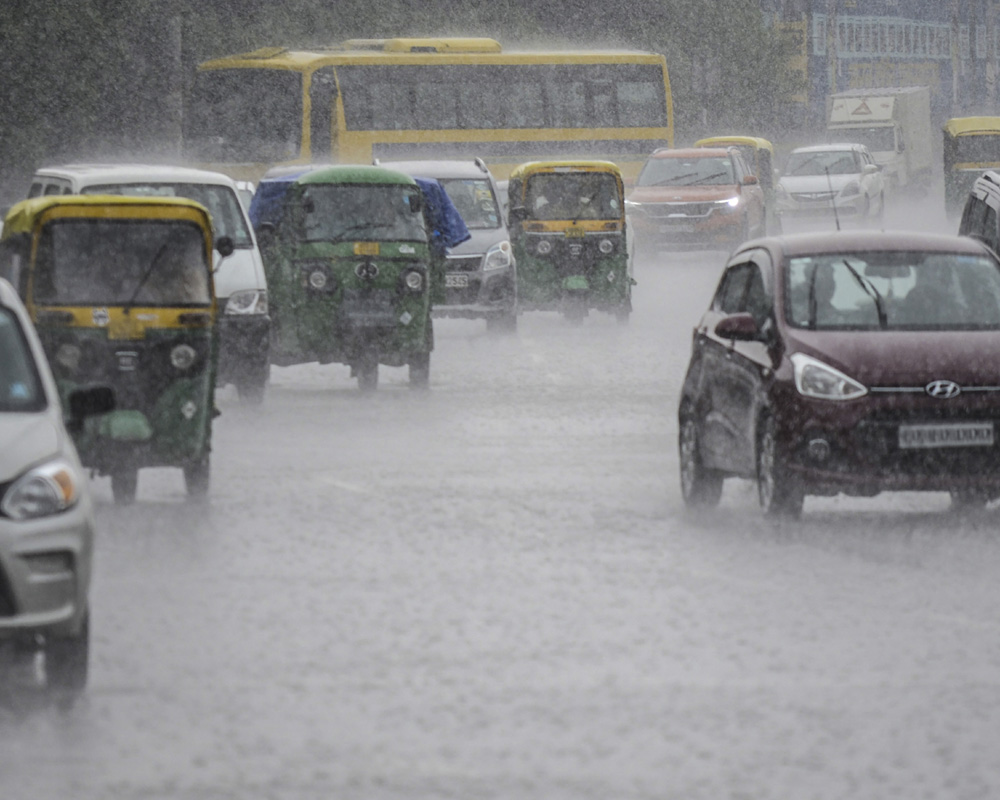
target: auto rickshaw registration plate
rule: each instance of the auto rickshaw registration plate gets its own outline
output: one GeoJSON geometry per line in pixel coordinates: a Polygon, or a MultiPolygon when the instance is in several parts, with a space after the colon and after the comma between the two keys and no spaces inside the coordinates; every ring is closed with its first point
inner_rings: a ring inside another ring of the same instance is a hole
{"type": "Polygon", "coordinates": [[[585,236],[585,230],[581,227],[571,227],[566,230],[566,236],[572,238],[581,238],[585,236]]]}
{"type": "Polygon", "coordinates": [[[468,276],[460,273],[447,273],[445,276],[445,288],[465,288],[469,286],[468,276]]]}

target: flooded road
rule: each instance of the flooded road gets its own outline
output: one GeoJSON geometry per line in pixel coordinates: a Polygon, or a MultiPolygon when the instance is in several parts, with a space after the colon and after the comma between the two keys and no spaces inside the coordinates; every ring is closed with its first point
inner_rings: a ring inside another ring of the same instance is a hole
{"type": "Polygon", "coordinates": [[[1000,541],[995,510],[961,518],[949,512],[947,495],[885,495],[872,499],[808,498],[802,520],[775,525],[761,518],[751,483],[728,482],[719,509],[697,517],[685,511],[678,490],[676,404],[695,324],[715,288],[725,255],[701,252],[639,264],[631,323],[594,313],[577,328],[554,314],[525,314],[515,337],[488,336],[482,322],[439,320],[429,391],[410,391],[404,369],[383,368],[378,393],[362,396],[343,365],[277,368],[264,406],[243,407],[230,387],[218,396],[211,498],[204,506],[187,503],[180,470],[143,471],[135,506],[115,508],[106,478],[93,481],[99,526],[93,591],[91,684],[85,697],[69,714],[16,701],[0,704],[0,795],[6,800],[37,798],[566,798],[988,797],[1000,793],[1000,678],[1000,541]]]}

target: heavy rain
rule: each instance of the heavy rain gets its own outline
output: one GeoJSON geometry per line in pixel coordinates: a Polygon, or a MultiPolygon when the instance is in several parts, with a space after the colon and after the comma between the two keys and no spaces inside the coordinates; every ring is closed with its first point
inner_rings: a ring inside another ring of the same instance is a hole
{"type": "MultiPolygon", "coordinates": [[[[60,628],[27,620],[29,569],[41,585],[58,579],[60,545],[35,545],[22,517],[43,501],[10,497],[47,452],[27,460],[23,417],[6,406],[13,358],[3,349],[0,400],[0,798],[134,798],[384,798],[987,798],[1000,796],[1000,547],[997,492],[976,479],[1000,470],[990,419],[920,418],[897,442],[930,454],[926,491],[876,491],[904,472],[869,473],[872,485],[813,483],[800,508],[768,507],[758,486],[762,460],[724,480],[716,505],[680,456],[685,377],[725,270],[743,239],[827,232],[927,243],[980,265],[998,258],[957,231],[974,180],[1000,163],[997,1],[630,0],[621,4],[511,0],[487,6],[449,2],[136,3],[7,1],[0,9],[3,114],[0,118],[0,202],[6,214],[0,257],[0,323],[20,293],[36,330],[77,447],[95,524],[90,584],[60,628]],[[61,665],[49,649],[89,619],[88,665],[71,697],[49,690],[61,665]],[[160,261],[180,249],[217,300],[152,292],[160,261]],[[549,252],[591,258],[602,270],[530,282],[549,252]],[[128,281],[112,290],[85,238],[114,243],[128,281]],[[112,386],[118,407],[73,411],[72,387],[112,386]],[[323,59],[309,83],[294,83],[291,52],[323,59]],[[931,447],[925,436],[986,437],[989,446],[931,447]],[[260,249],[266,288],[234,266],[260,249]],[[210,102],[198,106],[196,72],[212,64],[210,102]],[[555,185],[569,177],[574,206],[557,213],[555,185]],[[937,480],[971,452],[962,485],[937,480]],[[303,116],[305,107],[325,109],[324,126],[303,116]],[[232,178],[243,207],[223,202],[232,178]],[[214,184],[191,169],[224,172],[214,184]],[[895,110],[873,121],[881,99],[895,110]]],[[[841,294],[871,305],[873,322],[834,324],[833,337],[894,336],[893,300],[909,291],[910,261],[867,271],[861,259],[837,258],[841,294]]],[[[938,378],[987,407],[1000,367],[979,344],[967,381],[939,365],[938,378]]],[[[813,343],[823,334],[817,274],[798,264],[807,286],[788,334],[813,343]]],[[[964,342],[995,334],[1000,321],[931,330],[954,360],[964,342]]],[[[851,404],[855,376],[833,371],[837,389],[851,404]]],[[[828,457],[810,428],[808,457],[828,457]]]]}

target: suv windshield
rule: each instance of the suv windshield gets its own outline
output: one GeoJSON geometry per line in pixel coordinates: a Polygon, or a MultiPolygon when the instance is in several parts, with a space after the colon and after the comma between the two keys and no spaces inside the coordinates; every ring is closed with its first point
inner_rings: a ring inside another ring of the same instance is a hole
{"type": "Polygon", "coordinates": [[[669,156],[671,157],[657,157],[648,159],[637,180],[638,186],[652,186],[665,185],[678,186],[701,185],[736,185],[735,171],[730,158],[718,156],[686,158],[669,156]]]}
{"type": "Polygon", "coordinates": [[[622,216],[622,205],[616,176],[610,173],[594,172],[575,173],[541,173],[531,176],[528,180],[526,190],[526,205],[535,220],[617,219],[622,216]]]}
{"type": "Polygon", "coordinates": [[[8,308],[0,308],[0,390],[0,413],[40,411],[45,407],[45,403],[34,361],[20,325],[14,314],[8,308]]]}
{"type": "Polygon", "coordinates": [[[61,219],[48,223],[43,229],[39,243],[34,282],[34,299],[39,304],[77,306],[98,306],[139,304],[152,306],[205,305],[211,303],[210,276],[203,233],[195,224],[179,221],[103,220],[91,219],[79,220],[61,219]]]}
{"type": "Polygon", "coordinates": [[[251,248],[252,240],[242,212],[238,196],[228,186],[192,183],[156,183],[107,184],[90,186],[83,189],[82,194],[106,194],[142,197],[179,197],[196,201],[205,207],[210,213],[215,237],[230,236],[236,248],[251,248]]]}
{"type": "Polygon", "coordinates": [[[427,242],[427,235],[420,203],[414,201],[421,194],[416,186],[395,185],[309,184],[303,189],[303,207],[307,209],[303,224],[303,238],[308,241],[370,240],[375,241],[410,241],[427,242]]]}
{"type": "Polygon", "coordinates": [[[787,322],[794,327],[815,329],[884,330],[1000,329],[1000,267],[991,257],[963,254],[877,251],[869,253],[824,254],[790,259],[785,272],[785,313],[787,322]]]}
{"type": "Polygon", "coordinates": [[[484,179],[440,179],[440,182],[469,229],[494,229],[500,227],[500,212],[489,181],[484,179]]]}

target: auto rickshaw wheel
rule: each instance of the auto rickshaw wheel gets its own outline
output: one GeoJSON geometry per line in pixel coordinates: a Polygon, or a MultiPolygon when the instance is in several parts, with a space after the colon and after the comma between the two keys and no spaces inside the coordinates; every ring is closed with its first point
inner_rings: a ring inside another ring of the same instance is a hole
{"type": "Polygon", "coordinates": [[[210,482],[210,457],[207,453],[203,458],[195,462],[184,465],[183,470],[187,494],[193,498],[204,498],[208,494],[210,482]]]}
{"type": "Polygon", "coordinates": [[[563,313],[566,320],[572,324],[577,325],[581,324],[587,315],[588,311],[587,299],[585,295],[572,294],[565,298],[563,306],[563,313]]]}
{"type": "Polygon", "coordinates": [[[118,505],[125,506],[134,503],[137,491],[138,468],[134,467],[117,468],[111,475],[111,485],[114,502],[118,505]]]}
{"type": "Polygon", "coordinates": [[[46,691],[60,708],[67,711],[84,690],[87,684],[89,655],[89,613],[87,613],[79,631],[75,636],[53,637],[47,641],[44,651],[45,659],[46,691]]]}
{"type": "Polygon", "coordinates": [[[377,389],[378,385],[378,362],[377,358],[369,356],[363,356],[355,366],[355,372],[357,376],[360,391],[373,391],[377,389]]]}
{"type": "Polygon", "coordinates": [[[430,360],[430,351],[416,354],[410,357],[408,366],[409,370],[409,381],[411,388],[426,388],[429,384],[430,360]]]}

